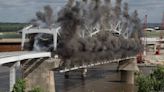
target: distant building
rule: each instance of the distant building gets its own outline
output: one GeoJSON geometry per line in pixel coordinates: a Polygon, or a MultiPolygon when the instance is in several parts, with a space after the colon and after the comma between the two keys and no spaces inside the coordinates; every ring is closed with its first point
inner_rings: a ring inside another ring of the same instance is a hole
{"type": "Polygon", "coordinates": [[[154,27],[155,30],[160,30],[160,27],[156,26],[158,27],[154,27]]]}
{"type": "Polygon", "coordinates": [[[151,28],[146,28],[143,30],[147,31],[151,31],[149,32],[154,31],[156,30],[152,28],[151,28]]]}

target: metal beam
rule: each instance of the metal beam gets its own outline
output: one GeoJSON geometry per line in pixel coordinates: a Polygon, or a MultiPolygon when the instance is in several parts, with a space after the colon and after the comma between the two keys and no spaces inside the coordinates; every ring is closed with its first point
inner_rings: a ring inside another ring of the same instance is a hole
{"type": "Polygon", "coordinates": [[[36,33],[41,33],[52,34],[53,36],[53,37],[54,50],[56,50],[57,44],[57,34],[59,34],[60,36],[59,30],[62,28],[60,27],[56,28],[52,28],[52,29],[45,28],[47,29],[39,28],[35,28],[23,29],[22,32],[22,41],[21,46],[23,50],[24,46],[25,40],[26,39],[26,35],[36,33]]]}

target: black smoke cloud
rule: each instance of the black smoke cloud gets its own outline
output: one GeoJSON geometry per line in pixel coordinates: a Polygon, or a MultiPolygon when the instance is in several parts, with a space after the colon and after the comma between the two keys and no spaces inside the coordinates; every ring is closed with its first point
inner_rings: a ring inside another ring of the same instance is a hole
{"type": "MultiPolygon", "coordinates": [[[[57,22],[61,28],[60,32],[60,36],[58,36],[57,51],[56,50],[57,53],[64,61],[63,65],[67,67],[76,66],[91,63],[104,61],[102,60],[110,60],[114,59],[123,58],[136,55],[143,50],[143,47],[141,43],[140,38],[142,36],[142,32],[140,20],[138,17],[137,11],[134,11],[134,13],[130,15],[128,12],[129,8],[127,3],[124,4],[123,9],[121,9],[122,5],[122,0],[116,0],[115,6],[113,7],[111,3],[111,0],[83,0],[79,1],[73,0],[68,0],[68,3],[62,8],[58,14],[58,17],[57,22]],[[128,28],[129,34],[128,38],[125,38],[121,33],[121,35],[114,33],[108,29],[111,29],[111,24],[117,24],[120,20],[121,22],[122,32],[126,31],[127,27],[128,28]],[[89,35],[93,32],[97,32],[95,31],[100,30],[97,34],[91,36],[89,35]]],[[[40,48],[37,50],[46,51],[52,51],[53,47],[53,45],[52,36],[50,36],[46,34],[39,34],[35,36],[33,48],[34,51],[36,47],[40,48]],[[48,40],[42,40],[42,38],[48,38],[48,40]]],[[[37,19],[46,24],[47,28],[51,28],[54,20],[52,10],[49,5],[44,7],[44,12],[38,12],[36,13],[37,19]]]]}
{"type": "MultiPolygon", "coordinates": [[[[57,50],[58,54],[65,60],[64,66],[65,64],[68,68],[70,66],[81,65],[94,62],[100,62],[104,60],[110,60],[114,59],[123,58],[136,55],[143,50],[143,47],[141,43],[140,38],[142,35],[140,21],[137,14],[137,10],[130,16],[128,13],[128,5],[126,2],[123,13],[121,11],[121,0],[117,0],[116,5],[114,8],[103,5],[100,0],[93,0],[90,2],[86,0],[85,1],[77,2],[80,3],[84,3],[88,4],[86,5],[82,8],[79,7],[79,5],[72,5],[66,6],[61,10],[60,15],[58,19],[59,24],[60,22],[61,30],[61,36],[59,40],[58,38],[58,46],[57,50]],[[126,39],[121,35],[116,34],[109,31],[103,31],[106,29],[103,29],[104,23],[103,25],[101,18],[104,17],[109,20],[109,21],[105,21],[106,24],[108,22],[108,24],[112,23],[112,21],[121,21],[126,19],[126,23],[125,21],[126,27],[131,27],[131,33],[130,38],[126,39]],[[95,35],[91,37],[92,36],[87,36],[83,37],[79,36],[80,31],[88,31],[83,28],[83,24],[89,27],[93,27],[97,24],[101,25],[101,31],[95,35]],[[110,11],[106,13],[106,15],[99,13],[104,8],[110,11]],[[111,20],[112,12],[116,13],[114,14],[114,19],[116,20],[111,20]],[[128,25],[129,22],[132,25],[128,25]],[[90,8],[86,8],[84,7],[89,7],[90,8]]],[[[110,0],[106,0],[104,1],[109,3],[110,5],[110,0]]]]}

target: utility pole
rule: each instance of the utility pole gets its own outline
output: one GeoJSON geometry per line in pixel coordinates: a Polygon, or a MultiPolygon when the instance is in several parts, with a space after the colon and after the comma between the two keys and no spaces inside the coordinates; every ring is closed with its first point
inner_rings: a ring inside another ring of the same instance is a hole
{"type": "Polygon", "coordinates": [[[161,24],[161,29],[164,30],[164,11],[163,13],[163,18],[161,24]]]}
{"type": "Polygon", "coordinates": [[[145,30],[146,32],[145,28],[147,28],[147,15],[145,15],[143,24],[142,31],[144,31],[143,34],[144,32],[143,43],[142,43],[144,46],[144,51],[143,52],[139,52],[137,56],[137,63],[142,63],[143,61],[143,56],[146,56],[146,49],[147,51],[146,47],[147,41],[146,34],[145,30]]]}
{"type": "Polygon", "coordinates": [[[146,46],[147,44],[147,36],[145,31],[147,30],[145,30],[147,27],[147,19],[148,15],[145,15],[143,27],[144,35],[144,52],[143,54],[145,57],[147,48],[146,46]]]}
{"type": "Polygon", "coordinates": [[[163,34],[164,26],[164,12],[163,15],[163,19],[162,20],[160,30],[161,28],[159,38],[160,39],[158,44],[156,50],[155,54],[158,55],[160,54],[161,42],[163,38],[163,36],[164,32],[163,34]]]}

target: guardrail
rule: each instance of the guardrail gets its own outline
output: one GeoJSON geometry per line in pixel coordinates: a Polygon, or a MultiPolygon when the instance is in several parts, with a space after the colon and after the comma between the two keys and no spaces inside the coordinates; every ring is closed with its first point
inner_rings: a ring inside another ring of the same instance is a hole
{"type": "Polygon", "coordinates": [[[30,51],[32,52],[28,51],[22,51],[18,52],[6,52],[0,53],[0,65],[2,65],[8,63],[17,62],[21,60],[30,59],[34,58],[47,57],[51,57],[51,53],[49,52],[36,52],[30,51]]]}
{"type": "Polygon", "coordinates": [[[136,57],[134,56],[132,57],[128,57],[120,59],[108,60],[107,60],[100,62],[89,64],[88,65],[76,66],[71,68],[67,68],[59,70],[60,73],[61,71],[61,73],[75,70],[84,68],[88,68],[100,65],[111,63],[118,63],[118,62],[130,59],[136,59],[136,57]]]}

